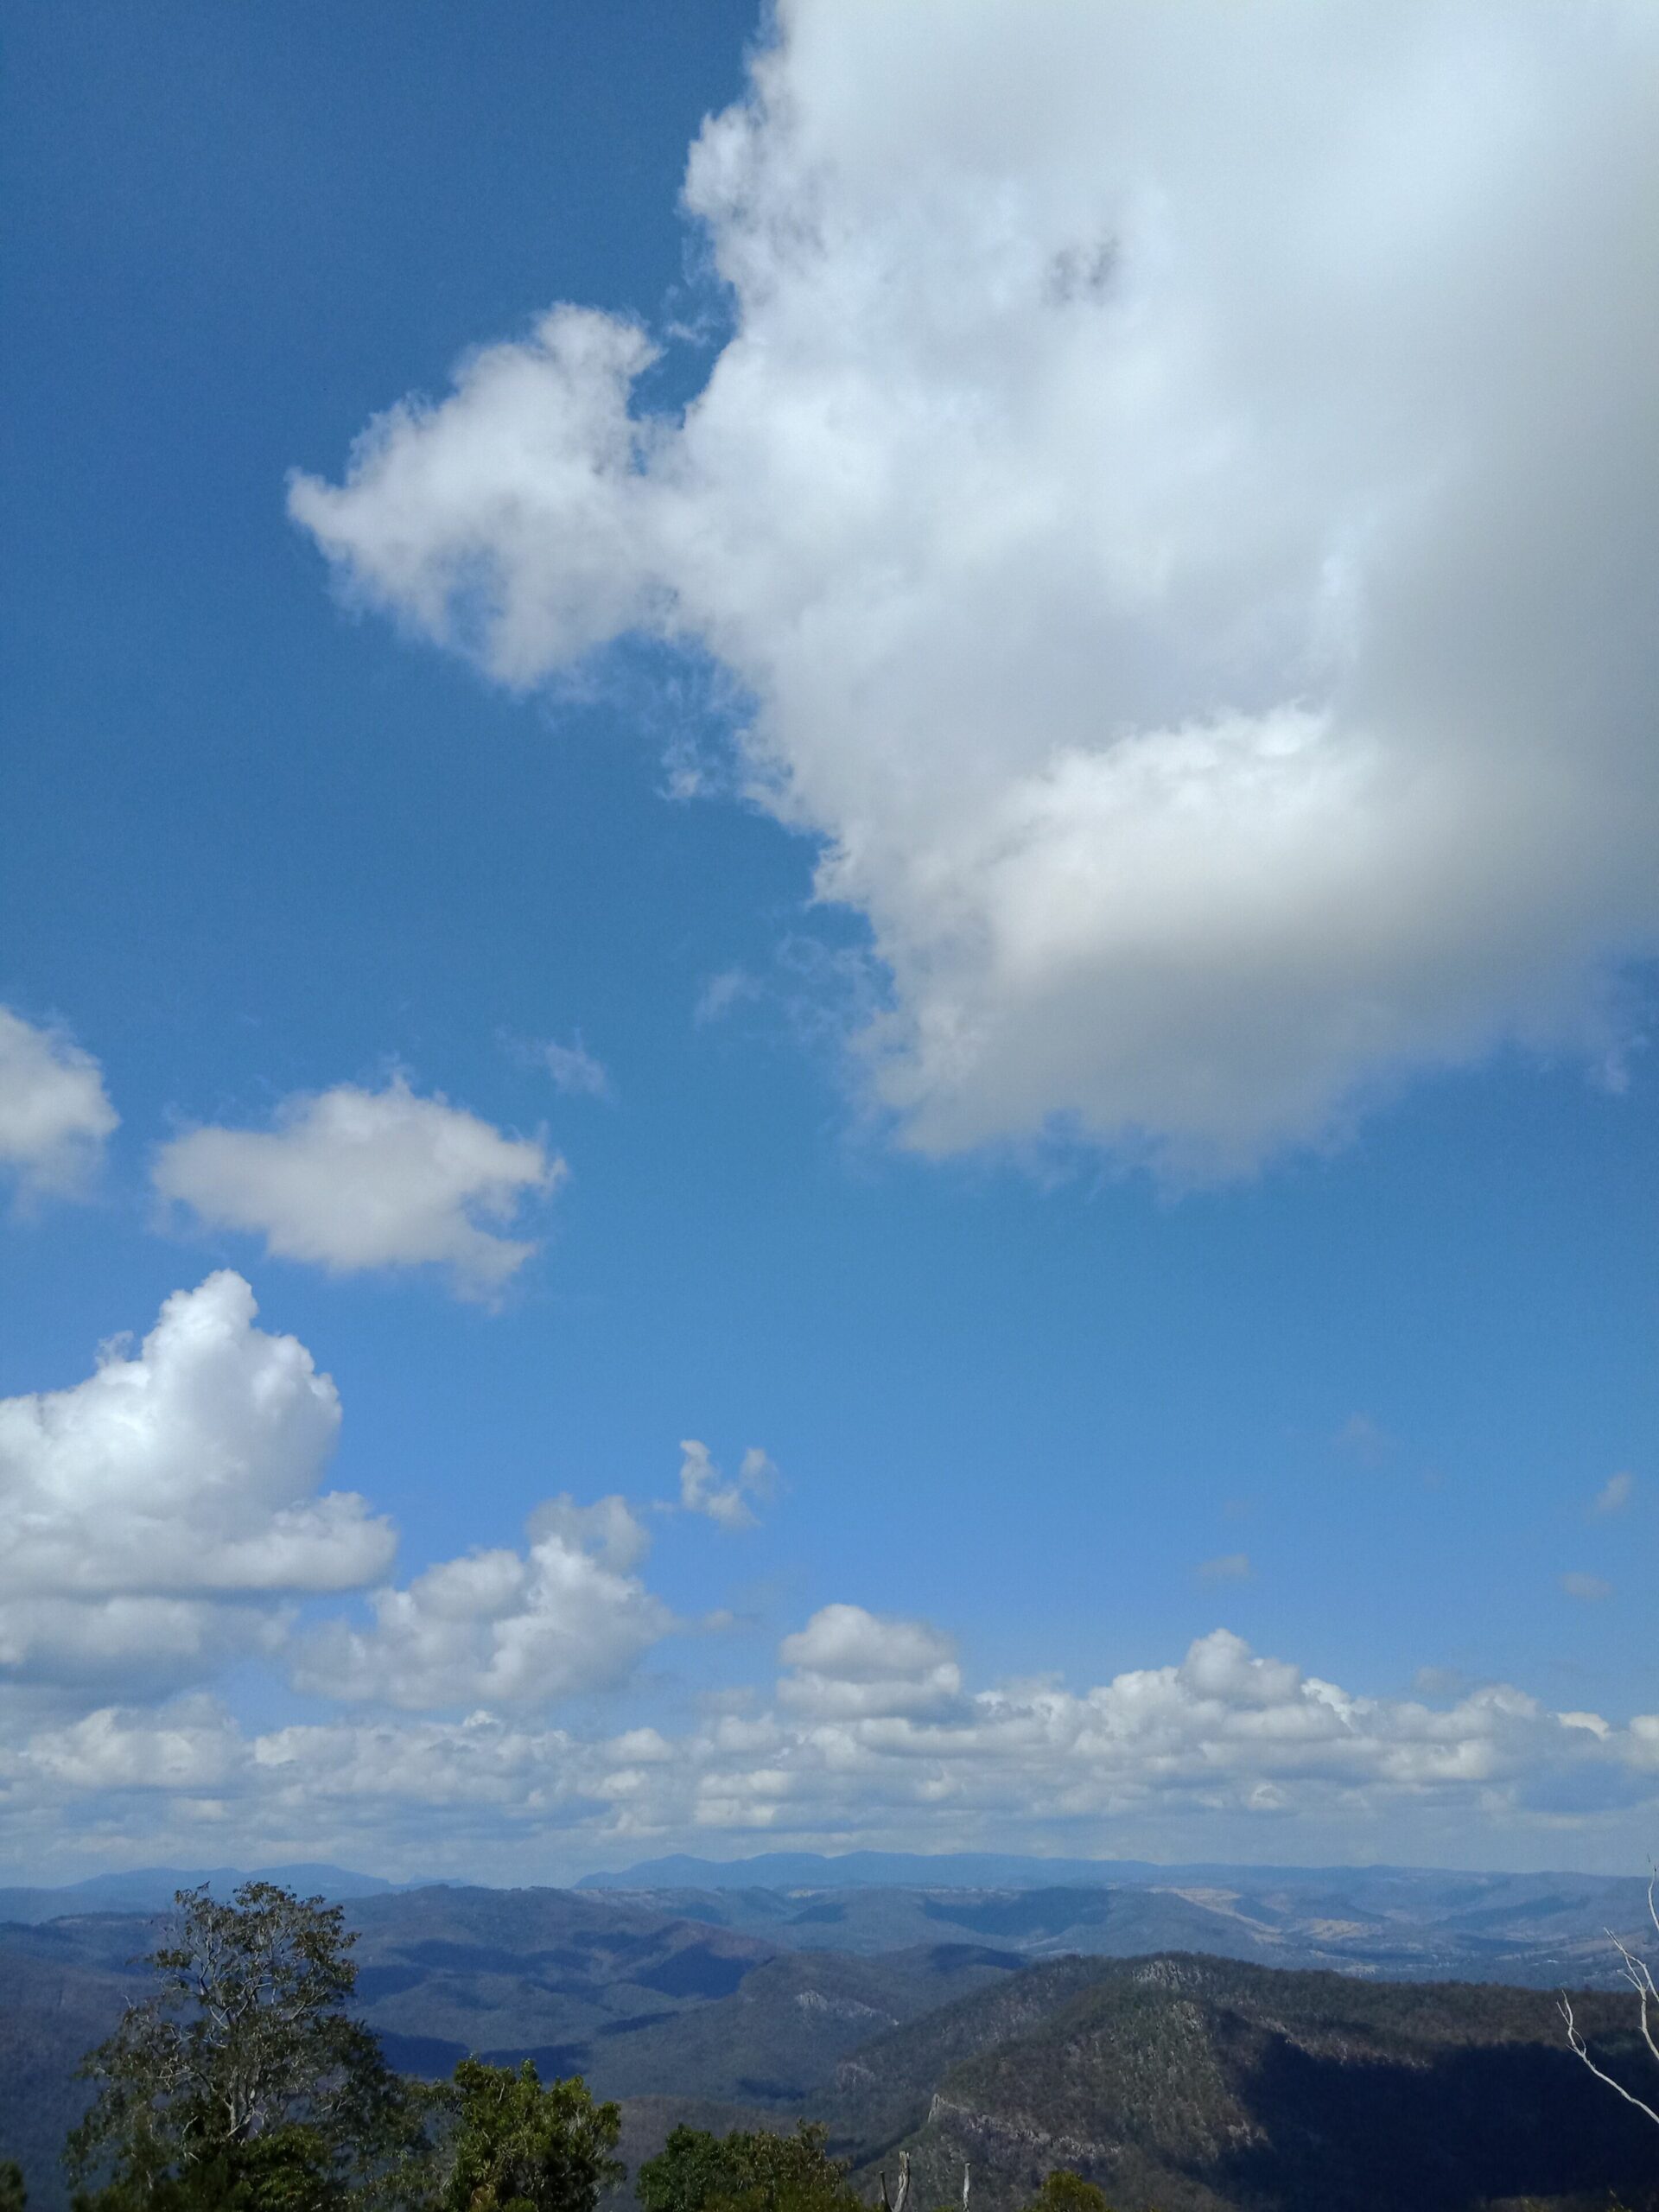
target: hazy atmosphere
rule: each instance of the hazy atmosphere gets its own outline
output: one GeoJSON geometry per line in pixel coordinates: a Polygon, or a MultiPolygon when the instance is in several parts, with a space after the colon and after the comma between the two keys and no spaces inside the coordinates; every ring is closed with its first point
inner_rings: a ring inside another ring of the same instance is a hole
{"type": "Polygon", "coordinates": [[[0,1877],[16,1885],[143,1867],[335,1864],[388,1878],[551,1884],[679,1853],[976,1852],[1093,1859],[1636,1872],[1659,1846],[1659,1669],[1649,1617],[1659,1499],[1659,10],[1525,0],[818,0],[235,7],[16,0],[3,34],[3,471],[10,527],[0,830],[0,1877]]]}

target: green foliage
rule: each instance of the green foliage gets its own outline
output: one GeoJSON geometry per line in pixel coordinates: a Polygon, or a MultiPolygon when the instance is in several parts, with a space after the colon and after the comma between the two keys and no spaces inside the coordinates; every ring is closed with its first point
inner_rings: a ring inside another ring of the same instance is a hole
{"type": "Polygon", "coordinates": [[[517,2070],[468,2058],[456,2067],[452,2095],[454,2120],[448,2177],[437,2201],[441,2212],[594,2212],[601,2193],[624,2177],[625,2169],[611,2156],[620,2133],[620,2113],[616,2104],[596,2104],[580,2077],[542,2085],[535,2064],[526,2059],[517,2070]]]}
{"type": "Polygon", "coordinates": [[[143,2159],[132,2162],[105,2189],[74,2197],[75,2212],[342,2212],[350,2200],[323,2140],[315,2131],[295,2126],[210,2150],[176,2169],[171,2169],[154,2145],[148,2147],[143,2159]]]}
{"type": "Polygon", "coordinates": [[[0,2212],[25,2212],[27,2200],[22,2170],[14,2160],[0,2161],[0,2212]]]}
{"type": "Polygon", "coordinates": [[[827,2155],[827,2131],[822,2125],[801,2123],[791,2134],[767,2131],[734,2132],[721,2139],[684,2125],[672,2131],[663,2152],[641,2166],[635,2185],[641,2212],[852,2212],[861,2202],[847,2183],[847,2164],[827,2155]]]}
{"type": "Polygon", "coordinates": [[[418,2103],[385,2064],[373,2036],[343,2012],[356,1978],[341,1910],[257,1881],[240,1887],[229,1904],[214,1901],[205,1886],[177,1893],[175,1939],[148,1959],[160,1986],[153,1997],[129,2007],[114,2034],[88,2056],[80,2070],[99,2086],[87,2114],[70,2137],[65,2161],[75,2182],[104,2183],[76,2196],[77,2212],[329,2212],[351,2200],[369,2203],[419,2147],[418,2103]]]}
{"type": "Polygon", "coordinates": [[[1026,2209],[1026,2212],[1110,2212],[1102,2190],[1070,2169],[1053,2170],[1046,2177],[1036,2196],[1026,2209]]]}

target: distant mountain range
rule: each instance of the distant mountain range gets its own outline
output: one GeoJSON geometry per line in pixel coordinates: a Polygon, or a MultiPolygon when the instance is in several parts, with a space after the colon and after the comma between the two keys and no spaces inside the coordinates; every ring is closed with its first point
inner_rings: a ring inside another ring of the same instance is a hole
{"type": "Polygon", "coordinates": [[[988,1945],[1027,1955],[1078,1954],[1121,1957],[1177,1948],[1282,1966],[1326,1967],[1375,1976],[1500,1980],[1544,1986],[1603,1979],[1611,1972],[1605,1929],[1637,1932],[1645,1923],[1644,1885],[1635,1878],[1570,1875],[1473,1875],[1382,1868],[1349,1870],[1200,1867],[1156,1869],[1158,1881],[973,1888],[963,1886],[660,1887],[582,1891],[713,1923],[789,1948],[873,1954],[947,1942],[988,1945]]]}
{"type": "MultiPolygon", "coordinates": [[[[334,1867],[266,1871],[344,1902],[358,1934],[358,2010],[402,2069],[440,2075],[467,2052],[585,2075],[598,2093],[625,2101],[626,2154],[637,2164],[680,2119],[721,2127],[823,2116],[862,2171],[910,2145],[929,2205],[959,2194],[961,2158],[974,2164],[976,2212],[1010,2212],[1045,2163],[1077,2165],[1101,2181],[1122,2211],[1246,2212],[1459,2212],[1485,2199],[1619,2188],[1631,2212],[1659,2209],[1634,2192],[1630,2139],[1605,2125],[1595,2087],[1563,2051],[1548,1990],[1615,1979],[1603,1926],[1639,1929],[1643,1885],[1588,1877],[1473,1876],[1392,1870],[1154,1869],[1159,1878],[1047,1886],[861,1884],[635,1890],[396,1887],[334,1867]],[[1411,2124],[1416,2094],[1447,2169],[1384,2197],[1336,2174],[1319,2142],[1361,2147],[1411,2124]],[[1531,2119],[1544,2094],[1561,2103],[1567,2150],[1551,2164],[1531,2119]],[[1515,2158],[1506,2165],[1482,2100],[1520,2098],[1515,2158]]],[[[40,2212],[62,2206],[56,2154],[84,2094],[73,2069],[144,1983],[131,1961],[153,1946],[172,1889],[205,1878],[226,1889],[240,1878],[224,1868],[208,1876],[164,1869],[20,1896],[30,1910],[0,1927],[0,2155],[22,2158],[40,2212]],[[111,1910],[124,1881],[140,1895],[137,1910],[111,1910]]],[[[1601,2032],[1625,2021],[1622,2001],[1591,1999],[1586,2018],[1601,2032]]]]}
{"type": "Polygon", "coordinates": [[[77,1912],[147,1912],[162,1910],[171,1904],[176,1891],[207,1883],[216,1896],[226,1896],[238,1885],[251,1878],[271,1881],[306,1896],[322,1895],[335,1902],[423,1886],[416,1884],[401,1884],[320,1863],[299,1863],[257,1870],[253,1875],[235,1868],[188,1869],[157,1867],[100,1874],[60,1886],[0,1887],[0,1922],[36,1923],[77,1912]]]}
{"type": "Polygon", "coordinates": [[[641,1862],[623,1870],[590,1873],[577,1881],[578,1889],[670,1889],[894,1887],[1018,1888],[1209,1881],[1247,1875],[1254,1879],[1329,1879],[1354,1871],[1193,1865],[1173,1866],[1147,1861],[1046,1858],[1027,1854],[884,1853],[857,1851],[842,1854],[774,1853],[719,1861],[679,1854],[641,1862]]]}

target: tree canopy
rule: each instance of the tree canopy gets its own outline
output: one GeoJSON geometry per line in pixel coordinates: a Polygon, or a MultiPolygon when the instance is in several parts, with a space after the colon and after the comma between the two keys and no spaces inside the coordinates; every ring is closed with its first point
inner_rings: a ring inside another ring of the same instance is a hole
{"type": "Polygon", "coordinates": [[[626,2169],[612,2156],[620,2132],[620,2112],[614,2103],[596,2104],[579,2076],[543,2086],[534,2063],[526,2058],[517,2070],[468,2058],[456,2067],[453,2088],[453,2133],[448,2146],[448,2174],[438,2202],[440,2212],[594,2212],[602,2192],[624,2177],[626,2169]]]}
{"type": "Polygon", "coordinates": [[[129,2007],[114,2033],[82,2063],[97,2089],[65,2153],[80,2212],[192,2212],[195,2207],[267,2212],[318,2212],[369,2196],[397,2169],[419,2137],[418,2097],[386,2067],[374,2037],[343,2011],[356,1980],[342,1910],[260,1881],[244,1885],[229,1903],[214,1900],[207,1886],[177,1893],[174,1938],[149,1957],[159,1985],[154,1995],[129,2007]]]}
{"type": "MultiPolygon", "coordinates": [[[[465,2059],[448,2084],[428,2087],[402,2079],[386,2066],[374,2035],[346,2013],[356,1975],[342,1909],[257,1881],[220,1903],[206,1886],[177,1893],[172,1937],[147,1960],[158,1986],[83,2063],[96,2094],[66,2153],[79,2212],[590,2212],[625,2171],[613,2156],[621,2126],[617,2106],[596,2103],[579,2077],[543,2085],[530,2061],[515,2069],[465,2059]]],[[[22,2175],[0,2167],[0,2212],[22,2212],[22,2175]]]]}
{"type": "Polygon", "coordinates": [[[672,2131],[663,2152],[641,2165],[634,2184],[641,2212],[852,2212],[862,2203],[848,2183],[846,2163],[828,2155],[826,2128],[804,2121],[790,2134],[735,2131],[722,2138],[684,2125],[672,2131]]]}

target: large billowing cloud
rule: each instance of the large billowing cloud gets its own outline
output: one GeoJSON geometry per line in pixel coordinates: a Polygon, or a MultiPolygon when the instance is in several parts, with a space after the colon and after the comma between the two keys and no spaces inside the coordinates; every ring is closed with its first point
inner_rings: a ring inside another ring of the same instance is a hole
{"type": "Polygon", "coordinates": [[[393,1548],[393,1531],[353,1492],[318,1492],[341,1420],[335,1387],[296,1339],[258,1330],[252,1292],[239,1276],[225,1271],[169,1298],[136,1355],[109,1350],[91,1377],[68,1389],[0,1401],[0,1681],[48,1688],[133,1688],[204,1678],[236,1649],[273,1644],[280,1628],[280,1599],[358,1587],[386,1571],[393,1548]]]}
{"type": "Polygon", "coordinates": [[[707,650],[751,702],[740,741],[753,788],[780,818],[820,840],[819,890],[868,918],[892,999],[860,1041],[873,1086],[916,1145],[943,1150],[1065,1126],[1186,1172],[1221,1171],[1330,1130],[1406,1070],[1467,1063],[1507,1039],[1618,1055],[1617,964],[1659,933],[1659,747],[1656,747],[1659,289],[1659,15],[1638,0],[1569,11],[1526,0],[1157,4],[1157,0],[969,0],[928,9],[870,0],[790,0],[747,102],[708,123],[692,151],[685,197],[729,290],[731,332],[699,397],[673,419],[632,411],[652,345],[634,324],[570,306],[464,362],[448,399],[397,406],[365,434],[342,486],[296,478],[291,504],[353,588],[517,686],[535,683],[630,629],[707,650]]]}
{"type": "Polygon", "coordinates": [[[621,1497],[613,1496],[583,1508],[566,1496],[546,1503],[530,1518],[528,1550],[485,1549],[433,1566],[403,1589],[384,1588],[372,1595],[373,1625],[365,1630],[333,1623],[310,1640],[297,1670],[299,1685],[329,1697],[423,1711],[546,1704],[582,1691],[613,1687],[673,1624],[670,1612],[629,1570],[644,1555],[646,1535],[621,1497]]]}
{"type": "Polygon", "coordinates": [[[563,1163],[537,1140],[512,1137],[439,1096],[422,1098],[397,1077],[378,1093],[346,1085],[286,1101],[270,1130],[199,1128],[169,1141],[157,1154],[153,1179],[163,1198],[183,1202],[210,1224],[262,1234],[271,1254],[320,1265],[334,1273],[434,1264],[447,1268],[462,1294],[486,1298],[499,1291],[537,1248],[506,1233],[525,1195],[549,1193],[563,1176],[563,1163]]]}
{"type": "Polygon", "coordinates": [[[0,1005],[0,1174],[11,1174],[25,1195],[73,1196],[82,1191],[102,1157],[105,1143],[119,1122],[106,1094],[99,1063],[60,1030],[38,1027],[0,1005]]]}

